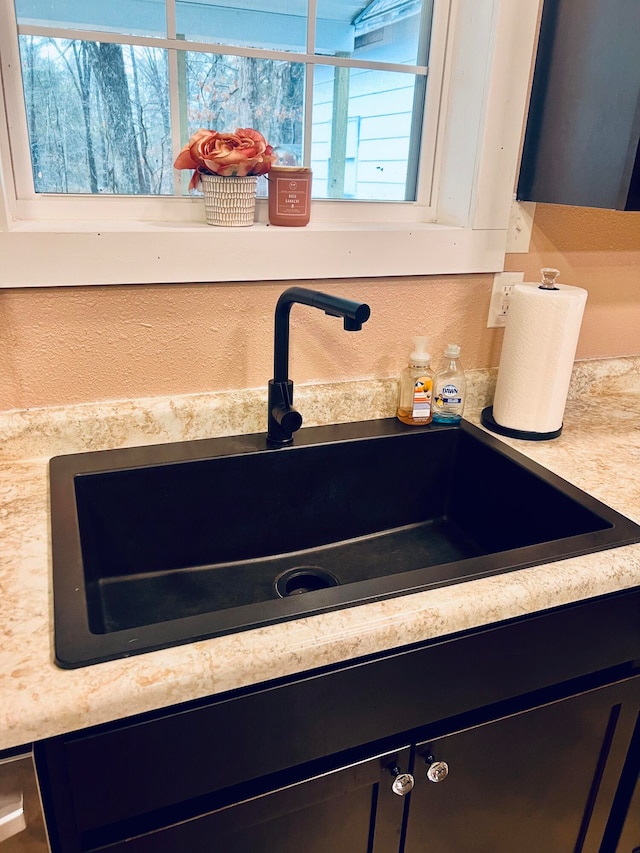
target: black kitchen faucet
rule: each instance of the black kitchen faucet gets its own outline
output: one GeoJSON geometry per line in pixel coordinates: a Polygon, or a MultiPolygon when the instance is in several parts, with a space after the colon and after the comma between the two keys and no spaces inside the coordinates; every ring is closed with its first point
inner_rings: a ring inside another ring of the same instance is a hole
{"type": "Polygon", "coordinates": [[[302,415],[292,407],[293,395],[293,383],[288,376],[289,346],[289,318],[291,307],[295,302],[320,309],[330,316],[342,317],[345,331],[359,331],[370,316],[370,309],[367,304],[320,292],[298,287],[291,287],[284,291],[279,298],[275,310],[274,347],[274,377],[268,384],[268,418],[267,441],[270,446],[280,447],[292,444],[292,434],[299,429],[302,423],[302,415]]]}

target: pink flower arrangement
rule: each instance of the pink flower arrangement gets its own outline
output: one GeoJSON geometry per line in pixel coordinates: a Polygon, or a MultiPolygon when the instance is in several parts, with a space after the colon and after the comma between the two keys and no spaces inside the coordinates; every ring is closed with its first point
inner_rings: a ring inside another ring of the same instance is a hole
{"type": "Polygon", "coordinates": [[[198,187],[201,173],[223,176],[252,176],[266,174],[277,159],[272,147],[259,132],[251,128],[239,128],[233,133],[222,133],[212,130],[200,129],[193,134],[176,159],[174,165],[175,169],[193,169],[194,173],[189,185],[190,190],[198,187]]]}

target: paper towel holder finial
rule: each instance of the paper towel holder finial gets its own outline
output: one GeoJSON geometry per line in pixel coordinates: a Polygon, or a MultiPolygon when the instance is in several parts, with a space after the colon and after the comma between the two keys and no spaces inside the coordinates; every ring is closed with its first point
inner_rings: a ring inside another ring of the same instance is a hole
{"type": "Polygon", "coordinates": [[[556,284],[556,280],[560,273],[559,269],[545,267],[541,269],[542,280],[539,289],[546,290],[551,290],[558,291],[559,289],[556,284]]]}

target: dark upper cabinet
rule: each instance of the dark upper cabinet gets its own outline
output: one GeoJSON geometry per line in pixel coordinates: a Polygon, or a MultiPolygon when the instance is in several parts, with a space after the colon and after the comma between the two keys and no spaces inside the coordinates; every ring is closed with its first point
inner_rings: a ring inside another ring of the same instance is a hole
{"type": "Polygon", "coordinates": [[[517,194],[519,200],[626,210],[640,210],[640,3],[635,0],[544,0],[539,42],[517,194]]]}

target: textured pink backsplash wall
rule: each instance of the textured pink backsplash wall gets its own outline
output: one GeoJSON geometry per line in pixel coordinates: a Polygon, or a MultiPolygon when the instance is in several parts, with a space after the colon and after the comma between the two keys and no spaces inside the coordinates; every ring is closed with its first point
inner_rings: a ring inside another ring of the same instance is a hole
{"type": "MultiPolygon", "coordinates": [[[[262,284],[160,285],[0,290],[0,410],[101,400],[262,387],[272,375],[273,312],[278,295],[291,281],[262,284]]],[[[291,375],[297,383],[394,377],[406,362],[413,334],[429,334],[435,362],[448,342],[461,343],[465,367],[478,368],[498,365],[503,331],[486,328],[492,275],[472,276],[312,281],[299,283],[370,303],[371,319],[359,333],[345,333],[339,320],[307,307],[294,305],[291,316],[291,375]]],[[[584,287],[590,292],[576,357],[580,359],[640,354],[640,215],[538,205],[529,254],[508,256],[506,269],[525,271],[525,280],[537,280],[540,266],[558,266],[563,282],[584,287]]]]}

